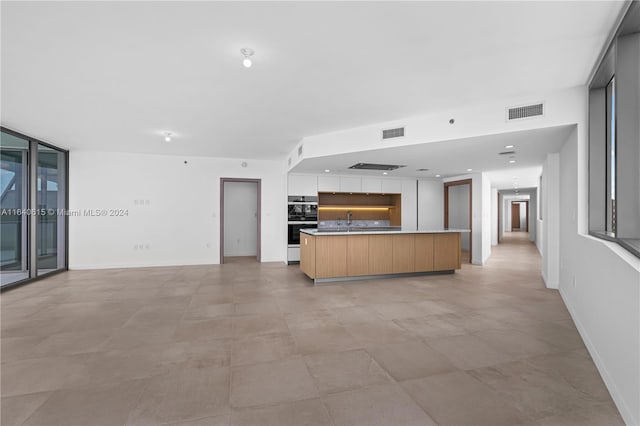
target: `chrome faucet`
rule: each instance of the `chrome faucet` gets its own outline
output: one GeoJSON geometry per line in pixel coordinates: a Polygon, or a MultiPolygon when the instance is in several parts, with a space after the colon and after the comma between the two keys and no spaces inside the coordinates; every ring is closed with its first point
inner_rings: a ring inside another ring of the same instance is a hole
{"type": "Polygon", "coordinates": [[[351,226],[352,222],[352,211],[347,211],[347,225],[348,227],[351,226]]]}

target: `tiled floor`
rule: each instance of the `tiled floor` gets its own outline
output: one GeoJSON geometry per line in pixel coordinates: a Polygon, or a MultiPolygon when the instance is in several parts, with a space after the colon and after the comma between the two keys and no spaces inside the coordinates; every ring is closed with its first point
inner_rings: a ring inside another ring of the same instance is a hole
{"type": "Polygon", "coordinates": [[[515,234],[495,249],[486,267],[466,265],[456,274],[333,284],[313,287],[296,266],[242,262],[213,266],[69,272],[2,294],[2,425],[255,425],[529,425],[618,425],[623,424],[557,292],[545,289],[540,277],[540,258],[525,234],[515,234]]]}

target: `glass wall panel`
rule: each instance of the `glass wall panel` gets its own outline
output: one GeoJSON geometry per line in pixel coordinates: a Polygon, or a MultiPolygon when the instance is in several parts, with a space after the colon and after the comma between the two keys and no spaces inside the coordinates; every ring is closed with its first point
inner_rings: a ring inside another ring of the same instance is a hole
{"type": "Polygon", "coordinates": [[[28,207],[28,157],[29,141],[3,132],[0,135],[0,207],[1,211],[0,222],[0,285],[4,286],[29,278],[28,261],[28,217],[25,213],[28,207]]]}
{"type": "Polygon", "coordinates": [[[65,183],[66,173],[65,154],[38,143],[36,195],[38,213],[36,234],[37,248],[37,267],[39,275],[65,267],[66,255],[65,246],[66,224],[64,212],[66,202],[65,183]]]}

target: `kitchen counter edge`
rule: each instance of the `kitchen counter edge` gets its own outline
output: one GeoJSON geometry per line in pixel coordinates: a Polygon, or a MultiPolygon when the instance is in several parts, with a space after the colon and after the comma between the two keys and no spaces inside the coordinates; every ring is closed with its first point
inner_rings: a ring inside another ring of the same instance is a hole
{"type": "Polygon", "coordinates": [[[452,229],[430,230],[387,230],[367,231],[363,230],[351,231],[319,231],[316,229],[301,229],[299,232],[314,236],[331,236],[354,235],[374,235],[381,234],[385,235],[390,234],[425,234],[448,233],[466,233],[471,232],[467,229],[452,229]]]}

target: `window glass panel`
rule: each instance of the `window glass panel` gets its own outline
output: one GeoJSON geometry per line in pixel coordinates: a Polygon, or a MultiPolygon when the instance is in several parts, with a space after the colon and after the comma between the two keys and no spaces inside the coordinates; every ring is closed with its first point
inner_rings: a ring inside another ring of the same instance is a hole
{"type": "Polygon", "coordinates": [[[36,199],[40,214],[37,217],[37,259],[38,275],[56,270],[65,267],[65,237],[66,233],[64,212],[66,198],[65,189],[65,154],[43,145],[38,144],[37,193],[36,199]]]}
{"type": "Polygon", "coordinates": [[[28,261],[28,216],[23,214],[28,205],[28,141],[3,132],[0,135],[0,208],[2,213],[0,217],[0,282],[2,286],[29,278],[28,261]]]}
{"type": "Polygon", "coordinates": [[[616,188],[615,184],[616,180],[616,134],[615,93],[615,78],[612,78],[606,88],[606,153],[607,157],[606,196],[606,231],[612,235],[616,234],[616,188]]]}

